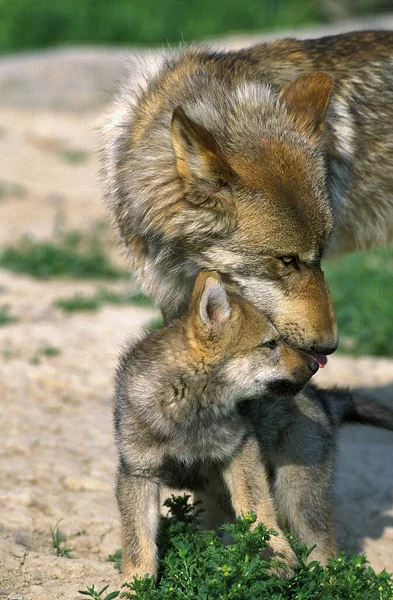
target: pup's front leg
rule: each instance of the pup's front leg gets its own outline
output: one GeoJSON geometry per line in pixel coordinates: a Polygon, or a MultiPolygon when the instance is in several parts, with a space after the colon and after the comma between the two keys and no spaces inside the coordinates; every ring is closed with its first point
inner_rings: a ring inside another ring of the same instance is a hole
{"type": "Polygon", "coordinates": [[[234,510],[237,516],[243,515],[252,511],[256,513],[258,522],[262,522],[269,528],[277,530],[278,536],[271,536],[268,546],[261,556],[264,560],[275,559],[282,561],[288,567],[280,568],[275,567],[270,570],[273,575],[288,577],[293,575],[297,565],[297,558],[284,534],[280,529],[277,522],[274,505],[270,493],[267,475],[261,458],[257,441],[253,439],[248,439],[239,454],[225,471],[223,475],[229,490],[234,510]]]}
{"type": "Polygon", "coordinates": [[[310,555],[309,560],[318,560],[325,566],[328,559],[336,554],[336,547],[333,530],[331,478],[331,466],[328,459],[326,464],[311,466],[299,464],[288,464],[278,465],[274,485],[274,495],[277,507],[280,523],[284,527],[288,528],[294,536],[309,547],[316,546],[310,555]]]}
{"type": "Polygon", "coordinates": [[[121,518],[122,548],[122,582],[131,582],[134,576],[156,575],[157,569],[157,551],[156,540],[159,516],[159,486],[148,478],[125,474],[119,468],[116,492],[121,518]]]}

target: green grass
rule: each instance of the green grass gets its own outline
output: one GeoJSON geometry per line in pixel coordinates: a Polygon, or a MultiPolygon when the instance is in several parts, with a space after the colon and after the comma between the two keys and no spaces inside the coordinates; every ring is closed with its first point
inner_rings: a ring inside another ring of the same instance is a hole
{"type": "Polygon", "coordinates": [[[121,294],[102,288],[95,293],[96,294],[88,295],[79,292],[68,298],[60,298],[54,301],[53,305],[61,309],[65,312],[88,311],[94,311],[99,309],[105,304],[113,304],[117,305],[126,304],[131,304],[137,306],[142,306],[151,307],[155,305],[152,302],[148,297],[141,293],[133,294],[134,295],[121,294]]]}
{"type": "Polygon", "coordinates": [[[113,562],[114,563],[114,567],[117,571],[121,572],[122,549],[117,549],[113,554],[109,554],[108,559],[109,562],[113,562]]]}
{"type": "MultiPolygon", "coordinates": [[[[176,43],[220,35],[232,31],[264,30],[318,23],[337,18],[337,5],[309,0],[275,0],[249,0],[242,2],[235,0],[171,0],[162,1],[158,0],[111,0],[109,9],[108,0],[58,0],[51,2],[43,0],[0,0],[0,52],[50,46],[67,43],[159,44],[176,43]]],[[[345,2],[340,6],[341,14],[348,17],[364,15],[388,8],[387,0],[360,0],[356,2],[345,2]]]]}
{"type": "Polygon", "coordinates": [[[58,156],[66,162],[75,165],[80,164],[86,162],[89,158],[89,154],[86,150],[72,149],[62,149],[57,151],[58,156]]]}
{"type": "MultiPolygon", "coordinates": [[[[260,554],[275,531],[266,529],[261,523],[253,527],[256,518],[252,514],[238,519],[235,524],[222,527],[232,535],[233,542],[225,547],[217,534],[211,531],[200,531],[198,512],[188,502],[188,497],[171,498],[164,503],[169,509],[169,516],[161,518],[159,541],[160,554],[158,584],[151,578],[136,579],[124,588],[122,597],[138,600],[393,600],[393,583],[389,575],[384,571],[378,575],[367,565],[364,557],[342,555],[330,560],[326,568],[322,568],[318,562],[306,563],[309,551],[305,546],[298,546],[290,536],[290,542],[298,557],[299,567],[293,578],[284,579],[271,576],[267,569],[273,564],[260,559],[260,554]],[[131,589],[136,595],[130,595],[131,589]]],[[[85,590],[79,593],[87,595],[85,590]]]]}
{"type": "Polygon", "coordinates": [[[17,318],[11,315],[10,312],[10,306],[7,304],[2,304],[4,305],[0,305],[0,327],[5,326],[14,322],[17,321],[17,318]]]}
{"type": "Polygon", "coordinates": [[[19,273],[27,274],[37,278],[46,279],[52,277],[64,276],[87,279],[100,278],[113,280],[126,277],[127,273],[119,269],[112,264],[106,253],[106,249],[102,240],[102,236],[97,232],[84,233],[74,231],[59,234],[54,240],[37,241],[28,237],[22,238],[18,244],[5,247],[0,253],[0,267],[19,273]]]}
{"type": "Polygon", "coordinates": [[[45,346],[40,349],[40,354],[43,356],[49,357],[53,357],[57,356],[61,354],[61,350],[58,348],[53,346],[47,345],[49,346],[45,346]]]}
{"type": "Polygon", "coordinates": [[[52,541],[52,545],[56,552],[56,555],[67,558],[72,558],[71,553],[74,550],[71,548],[66,548],[66,540],[65,535],[61,531],[58,526],[59,521],[54,528],[50,528],[51,535],[52,541]]]}
{"type": "Polygon", "coordinates": [[[53,306],[61,309],[65,312],[89,311],[93,311],[98,310],[101,306],[101,302],[97,295],[91,296],[87,296],[80,292],[79,292],[68,298],[61,298],[57,299],[53,302],[53,306]]]}
{"type": "Polygon", "coordinates": [[[51,346],[42,346],[44,347],[38,349],[32,357],[31,357],[29,362],[34,365],[37,365],[41,363],[41,358],[44,357],[55,357],[61,354],[61,350],[59,348],[51,346]]]}
{"type": "Polygon", "coordinates": [[[340,339],[339,351],[357,355],[366,354],[380,356],[393,356],[393,248],[387,248],[361,253],[350,254],[331,261],[326,261],[324,265],[327,280],[331,293],[338,323],[340,339]]]}
{"type": "Polygon", "coordinates": [[[145,331],[148,332],[152,330],[163,326],[163,320],[162,316],[158,316],[149,321],[145,326],[145,331]]]}
{"type": "Polygon", "coordinates": [[[42,0],[1,0],[0,5],[0,52],[50,46],[67,43],[76,43],[153,44],[164,45],[224,34],[230,31],[268,29],[279,27],[314,23],[322,21],[321,11],[315,0],[282,0],[278,3],[271,0],[250,0],[242,3],[237,0],[168,0],[164,2],[157,0],[112,0],[108,10],[108,0],[57,0],[53,2],[42,0]]]}
{"type": "Polygon", "coordinates": [[[8,181],[0,180],[0,201],[1,201],[7,198],[22,198],[26,196],[27,192],[26,188],[19,184],[8,181]]]}

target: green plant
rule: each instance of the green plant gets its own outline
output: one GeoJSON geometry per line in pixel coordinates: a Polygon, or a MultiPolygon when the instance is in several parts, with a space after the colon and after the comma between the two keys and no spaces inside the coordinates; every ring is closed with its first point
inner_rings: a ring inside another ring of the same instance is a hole
{"type": "Polygon", "coordinates": [[[73,548],[67,548],[65,545],[66,540],[65,535],[61,531],[58,526],[60,521],[58,521],[54,528],[50,528],[51,535],[52,539],[52,546],[56,551],[56,555],[67,558],[72,558],[71,552],[73,552],[73,548]]]}
{"type": "Polygon", "coordinates": [[[93,584],[91,587],[84,591],[80,591],[78,592],[82,595],[89,596],[95,600],[111,600],[119,596],[120,592],[118,591],[112,592],[108,594],[104,597],[102,597],[102,594],[106,591],[109,586],[109,584],[103,588],[99,591],[96,591],[93,584]]]}
{"type": "Polygon", "coordinates": [[[153,577],[137,578],[125,585],[121,597],[139,600],[336,600],[393,600],[393,583],[389,575],[384,571],[378,575],[367,565],[364,557],[342,555],[330,560],[326,568],[314,561],[306,564],[310,551],[304,546],[299,546],[289,535],[289,540],[298,557],[299,567],[293,578],[285,579],[274,577],[268,572],[272,563],[261,560],[260,555],[274,532],[265,528],[263,524],[255,524],[255,515],[247,515],[222,528],[232,536],[232,542],[225,547],[216,532],[200,530],[200,512],[196,505],[190,505],[187,496],[177,498],[173,496],[164,503],[169,509],[169,515],[161,518],[158,542],[160,555],[158,579],[156,584],[153,577]]]}
{"type": "Polygon", "coordinates": [[[83,278],[90,279],[95,278],[116,279],[128,276],[125,272],[115,267],[105,253],[102,235],[99,231],[95,231],[83,233],[76,231],[59,233],[56,240],[37,241],[27,237],[22,238],[18,244],[5,247],[0,253],[0,266],[18,273],[24,273],[39,278],[46,278],[58,276],[67,276],[75,278],[83,278]]]}

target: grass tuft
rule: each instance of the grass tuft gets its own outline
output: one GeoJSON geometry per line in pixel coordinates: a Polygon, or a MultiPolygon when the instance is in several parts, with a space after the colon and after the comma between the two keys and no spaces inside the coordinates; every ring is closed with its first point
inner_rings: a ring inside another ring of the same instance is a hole
{"type": "Polygon", "coordinates": [[[71,552],[73,552],[73,548],[67,548],[65,545],[66,540],[65,535],[61,531],[58,526],[60,521],[58,521],[54,528],[50,528],[51,535],[52,539],[52,546],[56,551],[56,555],[59,556],[72,559],[71,552]]]}
{"type": "Polygon", "coordinates": [[[93,585],[89,588],[88,589],[83,591],[79,591],[80,594],[83,595],[91,597],[94,600],[111,600],[119,596],[120,592],[120,591],[111,592],[104,597],[101,595],[108,589],[109,585],[109,584],[103,588],[99,591],[95,590],[94,585],[93,585]]]}
{"type": "Polygon", "coordinates": [[[57,152],[58,156],[66,162],[73,165],[80,164],[86,162],[89,158],[89,154],[86,150],[74,149],[58,149],[57,152]]]}
{"type": "Polygon", "coordinates": [[[126,277],[128,273],[115,267],[105,253],[101,237],[97,232],[82,234],[76,231],[59,234],[57,240],[37,241],[25,236],[17,245],[5,247],[0,253],[0,266],[15,272],[27,274],[37,278],[46,279],[51,277],[64,276],[87,279],[100,278],[113,280],[126,277]]]}
{"type": "Polygon", "coordinates": [[[0,326],[4,326],[12,323],[17,321],[17,318],[15,317],[10,314],[10,306],[7,304],[2,304],[4,305],[0,305],[0,326]]]}
{"type": "Polygon", "coordinates": [[[26,196],[27,192],[26,188],[19,184],[7,181],[1,180],[0,183],[0,201],[6,198],[22,198],[26,196]]]}
{"type": "Polygon", "coordinates": [[[114,305],[129,304],[139,306],[154,307],[153,303],[148,297],[141,293],[133,294],[134,295],[121,294],[102,288],[94,294],[89,296],[83,293],[79,292],[68,298],[60,298],[52,302],[54,306],[61,309],[66,312],[87,311],[94,311],[99,309],[105,304],[116,304],[114,305]]]}

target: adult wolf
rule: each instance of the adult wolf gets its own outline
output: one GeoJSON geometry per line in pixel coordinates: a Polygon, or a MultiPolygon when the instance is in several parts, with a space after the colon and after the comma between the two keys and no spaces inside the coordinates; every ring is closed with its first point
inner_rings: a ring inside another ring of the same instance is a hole
{"type": "Polygon", "coordinates": [[[284,338],[293,345],[314,354],[320,362],[337,347],[337,330],[330,298],[320,263],[326,252],[339,252],[386,242],[393,237],[393,32],[357,32],[312,40],[283,39],[234,52],[219,53],[193,46],[161,61],[154,73],[145,71],[145,82],[137,89],[124,88],[105,128],[104,168],[110,209],[143,287],[162,309],[167,321],[180,314],[188,304],[198,270],[218,270],[229,291],[238,292],[267,313],[284,338]]]}

